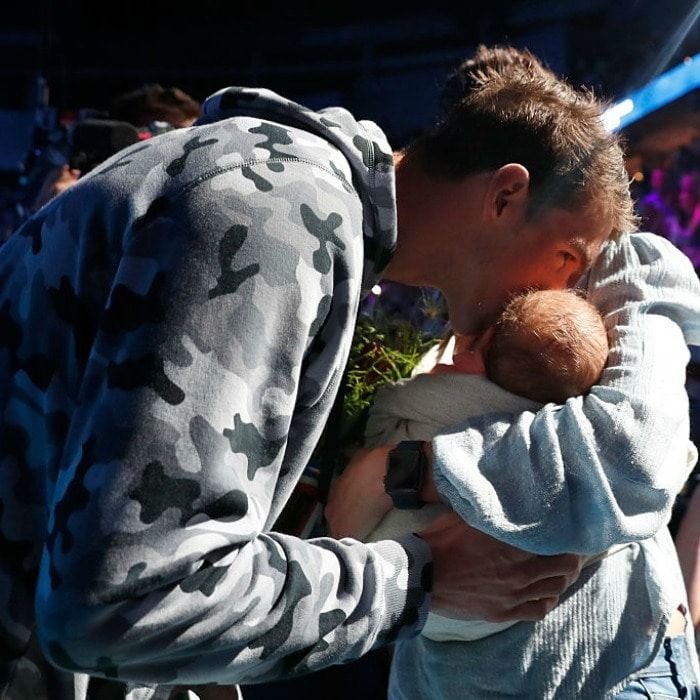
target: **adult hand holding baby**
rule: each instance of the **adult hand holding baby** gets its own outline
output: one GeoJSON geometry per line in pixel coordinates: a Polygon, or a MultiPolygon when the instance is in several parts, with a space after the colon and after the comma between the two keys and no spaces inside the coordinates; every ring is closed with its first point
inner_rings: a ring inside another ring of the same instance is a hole
{"type": "MultiPolygon", "coordinates": [[[[445,616],[466,619],[483,619],[493,621],[542,619],[554,606],[559,597],[579,576],[583,558],[573,555],[539,556],[514,548],[471,527],[453,512],[438,517],[427,529],[419,534],[430,546],[433,558],[433,587],[432,610],[445,616]]],[[[384,488],[387,457],[394,444],[366,450],[359,451],[333,486],[325,513],[331,535],[336,538],[350,536],[361,539],[373,530],[393,505],[384,488]]],[[[421,498],[427,502],[437,502],[439,498],[432,480],[431,470],[427,468],[421,498]]],[[[426,443],[428,457],[430,462],[429,443],[426,443]]]]}
{"type": "Polygon", "coordinates": [[[428,529],[418,534],[430,545],[433,557],[433,586],[431,611],[447,617],[462,619],[481,619],[493,622],[516,620],[539,620],[554,608],[560,597],[580,574],[583,558],[576,555],[538,556],[503,543],[469,526],[453,511],[437,517],[428,529]]]}

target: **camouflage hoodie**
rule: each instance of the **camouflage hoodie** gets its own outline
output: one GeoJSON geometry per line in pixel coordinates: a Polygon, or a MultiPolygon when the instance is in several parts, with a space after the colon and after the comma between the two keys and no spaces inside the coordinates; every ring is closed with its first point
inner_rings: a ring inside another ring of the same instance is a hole
{"type": "Polygon", "coordinates": [[[200,125],[168,133],[120,152],[31,218],[0,251],[0,664],[0,698],[169,697],[173,686],[243,683],[301,673],[354,658],[400,635],[414,635],[424,621],[428,604],[422,583],[429,552],[417,537],[368,545],[349,540],[302,540],[270,531],[315,446],[329,412],[348,353],[359,298],[389,260],[396,234],[392,152],[379,128],[336,108],[315,113],[267,91],[235,88],[211,96],[200,125]]]}

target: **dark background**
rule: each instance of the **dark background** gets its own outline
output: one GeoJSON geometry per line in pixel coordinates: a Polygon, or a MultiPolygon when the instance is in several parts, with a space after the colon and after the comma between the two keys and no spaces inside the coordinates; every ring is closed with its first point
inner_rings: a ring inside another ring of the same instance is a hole
{"type": "Polygon", "coordinates": [[[486,0],[479,2],[286,2],[199,0],[186,5],[172,2],[69,0],[64,2],[3,0],[0,10],[0,110],[27,110],[46,102],[60,114],[87,108],[105,109],[113,96],[148,82],[180,87],[199,101],[221,87],[237,84],[266,86],[313,107],[342,103],[361,117],[376,119],[395,140],[403,141],[430,122],[435,111],[437,91],[446,74],[479,43],[507,42],[527,47],[575,83],[593,85],[599,93],[615,100],[700,48],[698,25],[682,27],[697,3],[689,0],[486,0]]]}
{"type": "MultiPolygon", "coordinates": [[[[0,0],[0,243],[11,233],[31,211],[43,184],[71,158],[68,143],[75,125],[90,117],[106,118],[113,98],[150,82],[181,89],[200,102],[217,90],[232,85],[265,86],[314,109],[336,104],[348,108],[357,118],[375,120],[386,133],[393,148],[401,148],[435,121],[440,89],[449,73],[480,44],[508,43],[527,48],[575,85],[590,85],[599,96],[615,102],[688,57],[700,53],[700,0],[519,0],[366,2],[292,2],[196,0],[184,5],[176,0],[0,0]]],[[[624,130],[630,176],[639,182],[656,165],[667,166],[670,154],[693,145],[693,159],[700,158],[700,89],[624,130]]]]}

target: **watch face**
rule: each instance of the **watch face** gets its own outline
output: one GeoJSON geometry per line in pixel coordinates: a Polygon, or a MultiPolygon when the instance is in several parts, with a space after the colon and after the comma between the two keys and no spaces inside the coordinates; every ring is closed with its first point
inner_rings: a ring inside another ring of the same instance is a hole
{"type": "Polygon", "coordinates": [[[421,470],[420,465],[421,455],[419,451],[413,452],[404,451],[402,452],[392,451],[389,455],[388,467],[385,479],[385,484],[387,492],[400,489],[417,490],[421,488],[421,470]]]}

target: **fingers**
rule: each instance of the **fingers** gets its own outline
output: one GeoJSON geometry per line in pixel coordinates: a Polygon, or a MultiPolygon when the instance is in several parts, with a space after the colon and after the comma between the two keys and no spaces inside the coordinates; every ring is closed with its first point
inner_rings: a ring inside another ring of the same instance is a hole
{"type": "Polygon", "coordinates": [[[541,556],[519,550],[469,526],[452,512],[437,518],[421,535],[430,546],[433,554],[433,608],[451,617],[484,619],[494,621],[542,619],[557,603],[559,598],[578,577],[584,559],[576,555],[541,556]]]}
{"type": "Polygon", "coordinates": [[[508,603],[504,598],[500,609],[494,609],[485,617],[489,621],[498,622],[510,620],[539,620],[549,613],[558,603],[561,595],[568,589],[573,582],[569,576],[562,575],[544,579],[535,582],[525,588],[511,592],[508,603]]]}
{"type": "Polygon", "coordinates": [[[494,611],[487,619],[494,622],[510,620],[539,620],[548,614],[558,603],[561,595],[568,589],[570,582],[566,576],[557,576],[536,582],[524,589],[513,594],[509,605],[504,605],[504,609],[494,611]]]}
{"type": "Polygon", "coordinates": [[[568,588],[570,583],[566,576],[558,576],[541,580],[522,590],[521,597],[524,602],[534,601],[549,598],[557,598],[563,594],[568,588]]]}
{"type": "Polygon", "coordinates": [[[63,165],[58,173],[56,177],[57,180],[65,180],[72,181],[78,179],[81,171],[78,169],[70,168],[70,165],[63,165]]]}
{"type": "Polygon", "coordinates": [[[516,561],[519,571],[521,585],[527,586],[535,582],[554,577],[563,577],[570,584],[577,579],[580,573],[584,559],[579,555],[567,554],[552,556],[538,556],[521,552],[527,556],[525,561],[516,561]]]}
{"type": "Polygon", "coordinates": [[[489,616],[488,621],[494,622],[513,621],[519,621],[523,620],[530,621],[535,621],[543,619],[546,615],[554,609],[558,603],[559,599],[555,597],[551,598],[546,598],[534,601],[528,601],[512,608],[506,612],[498,613],[489,616]]]}
{"type": "Polygon", "coordinates": [[[573,554],[564,554],[551,556],[537,555],[496,540],[486,534],[471,527],[458,515],[452,511],[438,516],[424,532],[440,532],[449,533],[457,539],[467,535],[473,540],[480,540],[481,546],[486,547],[493,558],[495,548],[499,555],[498,559],[502,570],[502,576],[509,578],[516,576],[515,584],[525,588],[534,582],[559,576],[567,577],[569,585],[579,577],[585,557],[573,554]]]}

